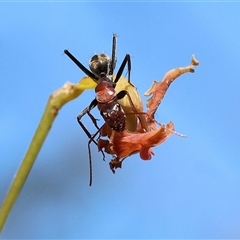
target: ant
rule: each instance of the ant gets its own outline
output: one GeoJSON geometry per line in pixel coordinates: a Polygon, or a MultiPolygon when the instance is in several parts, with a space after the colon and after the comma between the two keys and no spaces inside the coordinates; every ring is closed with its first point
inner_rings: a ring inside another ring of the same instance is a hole
{"type": "MultiPolygon", "coordinates": [[[[93,141],[97,146],[97,143],[94,139],[96,135],[100,132],[100,128],[97,125],[97,121],[90,112],[94,107],[98,106],[100,113],[108,126],[115,131],[120,132],[125,131],[126,119],[126,115],[124,111],[118,101],[126,96],[127,96],[134,112],[137,114],[137,111],[129,94],[126,90],[123,90],[118,93],[116,93],[115,89],[116,85],[120,78],[126,65],[128,66],[128,82],[130,85],[130,78],[131,64],[130,55],[127,53],[118,71],[114,80],[113,79],[113,71],[114,71],[117,59],[116,56],[116,34],[113,34],[112,53],[112,58],[111,58],[105,54],[98,54],[93,56],[90,60],[89,64],[91,71],[81,64],[68,50],[64,50],[64,52],[82,71],[97,83],[95,90],[96,95],[94,100],[77,116],[77,121],[84,131],[89,138],[88,147],[90,170],[90,181],[89,185],[92,186],[92,163],[91,158],[90,143],[93,141]],[[87,113],[95,126],[99,130],[92,136],[81,121],[81,118],[87,113]]],[[[101,151],[104,159],[105,156],[102,150],[101,151]]]]}

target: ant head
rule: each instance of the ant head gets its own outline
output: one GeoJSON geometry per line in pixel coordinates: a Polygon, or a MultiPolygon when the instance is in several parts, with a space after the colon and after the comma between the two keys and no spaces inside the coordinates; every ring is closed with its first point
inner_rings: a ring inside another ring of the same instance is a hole
{"type": "Polygon", "coordinates": [[[89,66],[91,70],[95,75],[100,76],[100,74],[105,73],[107,75],[109,74],[111,66],[111,61],[110,57],[105,54],[97,54],[92,57],[89,62],[89,66]]]}

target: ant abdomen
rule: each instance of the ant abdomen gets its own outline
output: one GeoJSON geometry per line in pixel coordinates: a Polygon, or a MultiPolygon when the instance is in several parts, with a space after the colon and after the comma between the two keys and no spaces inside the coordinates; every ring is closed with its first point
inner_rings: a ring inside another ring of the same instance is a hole
{"type": "Polygon", "coordinates": [[[98,107],[103,118],[110,128],[117,132],[121,132],[125,130],[126,119],[126,115],[121,106],[116,99],[116,100],[113,101],[107,104],[98,104],[98,107]]]}

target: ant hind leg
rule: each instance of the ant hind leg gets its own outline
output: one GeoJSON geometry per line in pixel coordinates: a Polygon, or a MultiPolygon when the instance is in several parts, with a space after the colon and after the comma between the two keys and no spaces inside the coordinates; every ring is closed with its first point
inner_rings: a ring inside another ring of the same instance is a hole
{"type": "Polygon", "coordinates": [[[130,79],[131,65],[131,61],[130,56],[131,55],[127,54],[126,55],[116,75],[116,77],[114,81],[116,83],[117,83],[121,76],[125,67],[126,67],[126,64],[128,64],[128,83],[134,87],[135,86],[131,83],[130,79]]]}

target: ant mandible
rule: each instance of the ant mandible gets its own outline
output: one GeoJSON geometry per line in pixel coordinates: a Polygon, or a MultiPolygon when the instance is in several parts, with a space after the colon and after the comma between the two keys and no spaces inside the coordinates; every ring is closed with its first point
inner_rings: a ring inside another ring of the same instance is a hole
{"type": "MultiPolygon", "coordinates": [[[[116,39],[117,37],[115,33],[113,36],[112,53],[112,60],[106,54],[102,54],[94,55],[90,60],[90,71],[77,60],[68,50],[64,50],[64,52],[82,71],[97,83],[95,90],[96,95],[95,99],[91,102],[89,106],[84,109],[77,117],[77,121],[84,131],[89,138],[88,147],[90,166],[90,187],[92,183],[92,168],[91,157],[90,144],[92,141],[97,144],[94,138],[100,130],[96,123],[96,119],[91,115],[90,111],[97,105],[99,110],[103,118],[110,128],[117,132],[121,132],[125,130],[126,119],[126,115],[124,111],[118,101],[126,96],[127,96],[132,107],[133,111],[137,113],[137,111],[133,103],[129,94],[126,90],[123,90],[118,93],[115,92],[115,87],[122,74],[127,63],[128,65],[128,81],[130,85],[130,78],[131,64],[130,55],[127,53],[118,71],[114,80],[113,79],[113,73],[116,63],[116,39]],[[86,114],[88,114],[98,131],[92,136],[81,121],[81,118],[86,114]]],[[[104,153],[102,152],[102,153],[104,157],[104,153]]]]}

